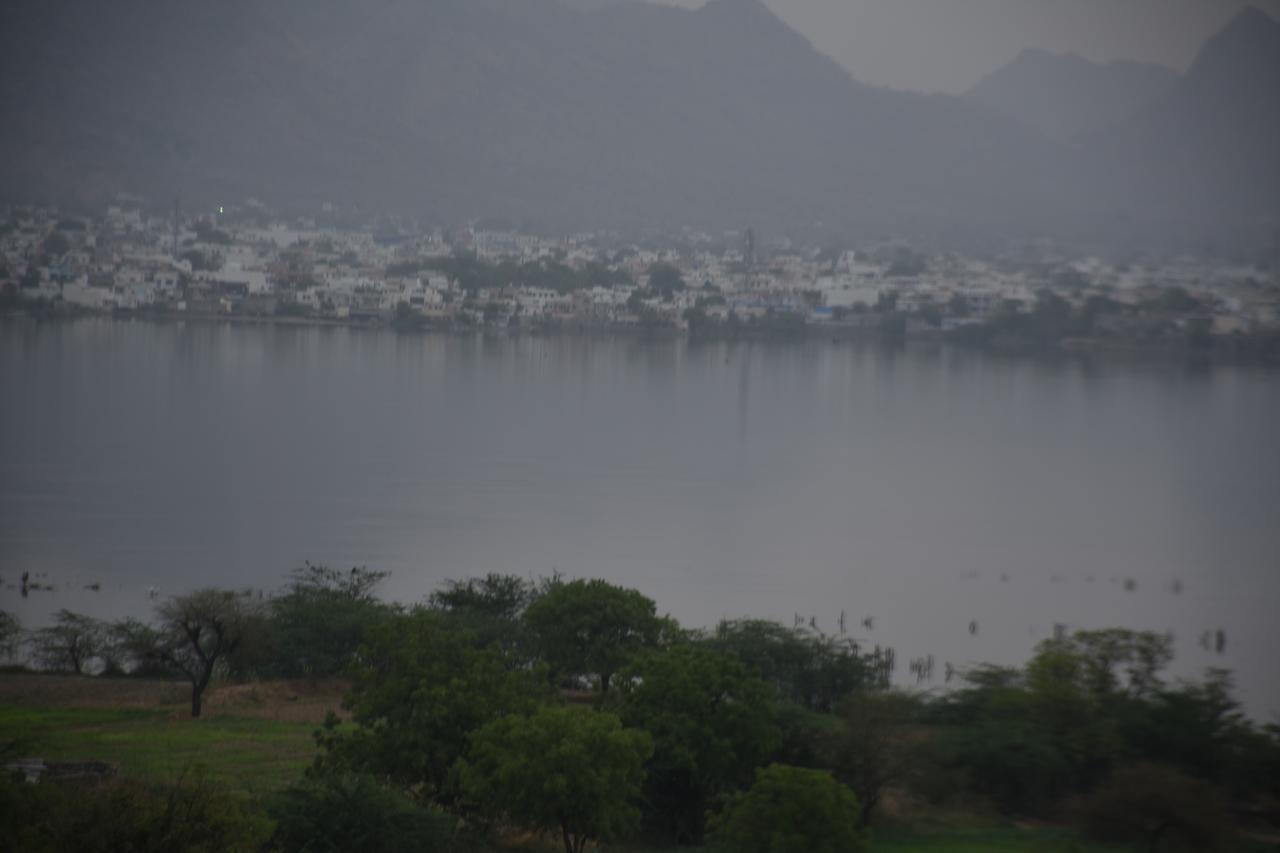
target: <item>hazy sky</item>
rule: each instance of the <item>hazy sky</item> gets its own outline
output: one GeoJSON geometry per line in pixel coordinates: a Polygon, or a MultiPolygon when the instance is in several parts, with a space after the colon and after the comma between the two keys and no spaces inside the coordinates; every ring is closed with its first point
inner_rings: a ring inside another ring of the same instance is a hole
{"type": "MultiPolygon", "coordinates": [[[[862,82],[921,91],[962,92],[988,72],[1013,59],[1023,48],[1038,47],[1057,52],[1074,52],[1094,60],[1130,59],[1158,63],[1183,71],[1206,38],[1221,29],[1247,3],[1240,0],[765,0],[766,4],[808,38],[821,51],[840,62],[862,82]]],[[[1280,0],[1255,0],[1253,4],[1280,18],[1280,0]]],[[[684,6],[699,7],[703,0],[666,0],[684,6]]]]}

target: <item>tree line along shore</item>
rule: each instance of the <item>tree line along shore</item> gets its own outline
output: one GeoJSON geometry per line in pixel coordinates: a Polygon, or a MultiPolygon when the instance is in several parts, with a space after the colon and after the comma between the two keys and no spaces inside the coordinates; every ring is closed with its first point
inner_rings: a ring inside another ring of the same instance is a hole
{"type": "MultiPolygon", "coordinates": [[[[901,815],[971,814],[1053,828],[1006,849],[1149,850],[1263,850],[1280,824],[1280,729],[1248,720],[1232,695],[1230,673],[1212,669],[1196,682],[1170,682],[1171,641],[1166,636],[1120,628],[1060,634],[1041,643],[1024,667],[975,666],[958,674],[958,687],[939,694],[894,688],[892,652],[806,627],[744,618],[693,631],[660,614],[654,600],[604,581],[498,575],[447,582],[423,602],[408,606],[383,601],[375,593],[385,574],[360,568],[343,571],[307,564],[272,595],[210,588],[156,601],[153,619],[109,623],[63,610],[49,626],[26,632],[9,613],[0,616],[3,654],[42,671],[87,674],[104,686],[166,679],[171,703],[180,677],[196,730],[213,738],[229,721],[207,711],[207,696],[241,683],[247,697],[278,683],[328,685],[342,706],[307,705],[305,733],[265,719],[235,721],[235,736],[292,737],[301,757],[255,793],[193,769],[160,780],[132,773],[55,778],[54,763],[36,785],[16,780],[45,737],[66,739],[91,719],[56,697],[37,710],[0,699],[6,777],[0,784],[0,828],[24,850],[494,850],[499,849],[776,851],[934,849],[931,842],[903,848],[901,815]]],[[[252,775],[253,757],[227,752],[220,767],[252,775]]],[[[116,711],[115,725],[140,726],[148,710],[116,711]]]]}

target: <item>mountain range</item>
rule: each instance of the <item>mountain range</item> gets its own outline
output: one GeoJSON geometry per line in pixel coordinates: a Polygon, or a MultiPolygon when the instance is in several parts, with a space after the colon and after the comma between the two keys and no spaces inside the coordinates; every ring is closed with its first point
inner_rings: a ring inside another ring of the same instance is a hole
{"type": "Polygon", "coordinates": [[[1011,62],[985,77],[965,94],[1001,115],[1021,122],[1052,138],[1065,142],[1074,142],[1119,126],[1170,93],[1179,81],[1179,74],[1160,65],[1121,61],[1099,64],[1073,54],[1060,55],[1037,49],[1030,49],[1021,53],[1011,62]]]}
{"type": "Polygon", "coordinates": [[[1080,240],[1202,240],[1266,234],[1280,212],[1276,156],[1277,22],[1260,12],[1248,12],[1208,43],[1191,69],[1128,106],[1082,118],[1066,133],[979,96],[925,96],[862,85],[756,0],[712,0],[696,11],[647,3],[580,0],[589,10],[550,0],[87,0],[12,0],[0,9],[0,197],[91,202],[119,189],[199,205],[252,196],[286,208],[306,209],[326,200],[379,212],[409,212],[450,221],[492,215],[543,228],[742,227],[849,236],[895,234],[943,244],[989,243],[1045,234],[1080,240]]]}

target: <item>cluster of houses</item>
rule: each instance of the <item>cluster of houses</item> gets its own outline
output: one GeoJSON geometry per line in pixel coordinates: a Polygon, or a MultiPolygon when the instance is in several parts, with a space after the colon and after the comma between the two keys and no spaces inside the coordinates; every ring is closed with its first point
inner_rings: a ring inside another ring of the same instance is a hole
{"type": "Polygon", "coordinates": [[[652,324],[683,328],[694,322],[751,324],[778,318],[814,326],[875,325],[887,312],[905,318],[908,329],[946,330],[986,322],[1000,313],[1031,313],[1047,290],[1076,306],[1101,295],[1113,305],[1151,304],[1170,291],[1191,296],[1196,320],[1217,335],[1280,328],[1280,278],[1277,271],[1177,259],[1144,265],[1117,265],[1090,258],[978,259],[949,255],[925,257],[898,242],[837,251],[774,246],[757,256],[753,240],[733,234],[672,242],[679,249],[634,245],[589,234],[550,239],[511,231],[470,227],[451,232],[408,233],[406,229],[336,227],[310,220],[282,223],[259,208],[242,209],[236,218],[213,213],[198,218],[148,214],[137,204],[122,203],[93,218],[64,215],[53,209],[19,208],[0,211],[0,288],[10,306],[38,305],[50,310],[248,316],[352,322],[412,323],[440,327],[542,325],[571,327],[652,324]]]}

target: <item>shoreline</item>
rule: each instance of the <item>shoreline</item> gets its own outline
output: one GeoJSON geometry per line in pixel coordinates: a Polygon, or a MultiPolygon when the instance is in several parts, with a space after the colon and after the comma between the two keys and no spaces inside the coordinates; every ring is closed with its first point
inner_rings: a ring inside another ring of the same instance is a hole
{"type": "Polygon", "coordinates": [[[686,328],[662,325],[557,323],[495,327],[427,324],[406,326],[379,319],[361,319],[302,316],[234,314],[215,312],[99,312],[78,310],[34,311],[19,308],[0,313],[0,321],[28,321],[38,323],[63,323],[91,320],[169,324],[233,325],[242,326],[345,329],[386,332],[398,335],[439,335],[443,336],[624,338],[663,341],[684,340],[697,343],[750,341],[778,343],[812,341],[879,343],[886,346],[937,345],[995,356],[1036,360],[1095,359],[1150,363],[1182,362],[1198,366],[1280,367],[1280,352],[1270,354],[1239,350],[1240,341],[1228,339],[1194,347],[1186,341],[1145,342],[1121,339],[1065,338],[1059,341],[1036,341],[997,339],[976,340],[938,329],[895,333],[868,324],[811,324],[783,329],[747,325],[686,328]]]}

